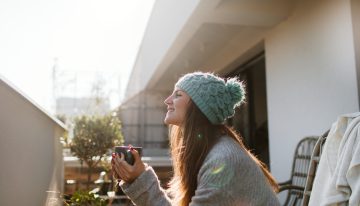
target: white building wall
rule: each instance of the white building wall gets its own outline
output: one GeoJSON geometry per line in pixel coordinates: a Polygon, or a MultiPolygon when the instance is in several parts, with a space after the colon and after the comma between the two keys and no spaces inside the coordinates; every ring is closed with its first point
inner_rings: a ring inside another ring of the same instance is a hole
{"type": "Polygon", "coordinates": [[[62,146],[60,142],[60,136],[63,135],[64,128],[27,99],[7,85],[0,77],[0,160],[1,164],[0,181],[0,206],[24,205],[35,206],[45,205],[48,195],[47,191],[52,190],[59,192],[63,192],[63,173],[62,146]]]}
{"type": "MultiPolygon", "coordinates": [[[[182,0],[180,5],[176,0],[156,0],[154,7],[147,26],[146,33],[142,42],[141,47],[139,50],[137,58],[126,90],[125,99],[129,98],[141,91],[146,86],[159,64],[165,64],[175,59],[171,55],[167,53],[176,38],[192,13],[199,1],[200,0],[182,0]],[[166,58],[166,63],[161,61],[166,58]]],[[[159,66],[161,68],[165,69],[167,68],[159,66]]]]}
{"type": "MultiPolygon", "coordinates": [[[[351,0],[351,5],[352,19],[352,23],[354,31],[353,35],[354,37],[355,55],[356,61],[357,75],[357,79],[360,80],[360,1],[358,0],[351,0]]],[[[360,81],[358,81],[358,88],[360,88],[360,81]]],[[[360,94],[359,96],[359,102],[360,100],[360,94]]]]}
{"type": "Polygon", "coordinates": [[[354,42],[351,17],[350,0],[334,0],[329,1],[321,0],[317,1],[307,0],[299,2],[292,16],[286,21],[280,24],[267,35],[265,42],[268,106],[270,153],[271,171],[280,182],[289,178],[294,149],[298,141],[305,136],[312,135],[319,135],[327,130],[340,114],[359,111],[358,95],[354,51],[354,42]]]}

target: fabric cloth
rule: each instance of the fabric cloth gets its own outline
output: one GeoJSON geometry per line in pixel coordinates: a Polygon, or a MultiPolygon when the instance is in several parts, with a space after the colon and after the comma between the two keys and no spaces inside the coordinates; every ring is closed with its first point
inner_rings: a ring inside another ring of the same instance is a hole
{"type": "Polygon", "coordinates": [[[341,205],[360,206],[360,112],[350,114],[341,115],[332,126],[326,139],[314,181],[309,203],[310,206],[341,205]]]}
{"type": "MultiPolygon", "coordinates": [[[[243,205],[250,206],[276,206],[280,205],[276,195],[273,191],[262,171],[256,164],[236,142],[231,137],[223,136],[219,141],[210,151],[201,167],[197,178],[198,184],[195,193],[190,202],[189,206],[238,206],[243,205]]],[[[129,196],[134,203],[139,206],[168,206],[173,205],[166,193],[160,186],[159,181],[153,169],[149,167],[131,184],[121,182],[120,184],[125,194],[129,196]]]]}
{"type": "Polygon", "coordinates": [[[175,86],[180,88],[186,92],[201,111],[209,119],[211,123],[215,124],[219,124],[223,123],[226,119],[234,115],[234,108],[239,105],[244,101],[245,93],[242,83],[235,78],[228,79],[226,82],[221,78],[213,74],[209,73],[197,72],[193,72],[185,75],[179,79],[175,86]]]}

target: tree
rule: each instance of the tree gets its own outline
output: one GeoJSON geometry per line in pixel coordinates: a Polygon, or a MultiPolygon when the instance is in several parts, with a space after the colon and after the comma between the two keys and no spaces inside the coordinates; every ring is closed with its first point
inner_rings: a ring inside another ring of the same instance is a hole
{"type": "Polygon", "coordinates": [[[75,118],[74,123],[74,136],[70,144],[70,148],[72,153],[79,158],[81,162],[85,162],[88,166],[88,170],[87,187],[89,190],[89,185],[91,178],[92,171],[102,160],[106,155],[109,149],[113,148],[116,145],[123,145],[123,137],[121,131],[121,124],[119,120],[116,116],[106,115],[104,116],[82,116],[75,118]]]}

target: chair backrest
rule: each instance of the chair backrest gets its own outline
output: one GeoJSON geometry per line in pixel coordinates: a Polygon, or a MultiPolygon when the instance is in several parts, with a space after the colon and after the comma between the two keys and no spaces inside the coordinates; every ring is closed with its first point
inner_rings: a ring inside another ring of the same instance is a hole
{"type": "Polygon", "coordinates": [[[310,136],[312,137],[307,137],[301,140],[298,144],[295,152],[294,157],[291,176],[292,181],[292,185],[301,186],[305,186],[309,167],[312,153],[316,143],[318,139],[318,136],[310,136]]]}
{"type": "Polygon", "coordinates": [[[321,135],[316,143],[312,154],[308,172],[306,183],[304,190],[304,194],[302,204],[302,206],[307,206],[309,202],[311,193],[312,187],[316,172],[321,156],[323,150],[323,146],[326,140],[326,138],[329,132],[329,130],[322,135],[321,135]]]}
{"type": "MultiPolygon", "coordinates": [[[[289,184],[293,187],[301,188],[305,188],[312,153],[316,143],[319,137],[317,136],[310,136],[302,139],[297,145],[294,153],[293,162],[289,184]]],[[[288,193],[286,198],[285,205],[301,205],[303,196],[303,190],[295,189],[289,189],[288,193]]]]}

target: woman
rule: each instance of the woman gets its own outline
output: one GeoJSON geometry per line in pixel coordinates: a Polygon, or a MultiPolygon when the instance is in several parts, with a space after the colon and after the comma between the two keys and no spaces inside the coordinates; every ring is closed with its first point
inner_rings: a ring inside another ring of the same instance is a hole
{"type": "Polygon", "coordinates": [[[132,166],[126,163],[123,156],[116,156],[112,162],[113,170],[117,177],[121,179],[120,185],[127,196],[137,205],[154,205],[158,206],[167,205],[193,206],[208,205],[280,205],[276,196],[277,184],[261,162],[246,149],[240,138],[232,129],[225,125],[224,121],[235,113],[234,109],[244,101],[244,90],[241,82],[233,78],[225,81],[221,78],[210,73],[195,72],[186,75],[179,79],[172,94],[165,101],[168,110],[164,122],[171,126],[170,137],[171,156],[173,161],[174,175],[169,185],[169,190],[165,191],[160,187],[158,179],[152,168],[144,164],[136,151],[131,150],[136,162],[132,166]]]}

